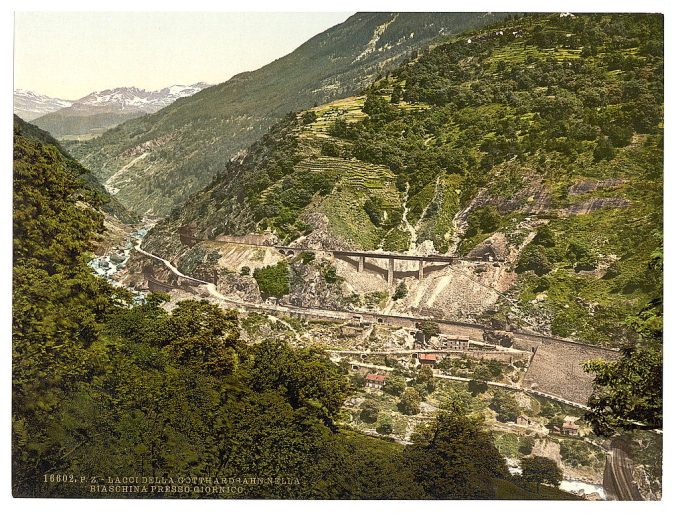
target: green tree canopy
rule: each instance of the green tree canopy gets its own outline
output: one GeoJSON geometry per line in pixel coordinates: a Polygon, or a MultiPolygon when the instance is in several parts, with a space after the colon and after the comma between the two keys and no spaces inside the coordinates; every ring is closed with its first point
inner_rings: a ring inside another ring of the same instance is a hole
{"type": "Polygon", "coordinates": [[[601,435],[612,435],[617,428],[630,429],[639,428],[658,429],[662,428],[663,370],[661,346],[655,342],[648,345],[625,350],[623,355],[618,361],[610,362],[599,360],[590,361],[584,365],[584,370],[594,375],[594,390],[588,403],[592,410],[584,417],[592,424],[595,432],[601,435]]]}
{"type": "Polygon", "coordinates": [[[398,408],[403,414],[410,415],[414,415],[420,413],[420,403],[421,397],[417,390],[411,387],[407,387],[404,391],[400,399],[398,404],[398,408]]]}
{"type": "Polygon", "coordinates": [[[515,398],[511,393],[503,392],[499,390],[496,390],[490,403],[490,408],[496,412],[498,420],[502,422],[515,421],[520,413],[519,405],[515,398]]]}
{"type": "Polygon", "coordinates": [[[257,282],[261,292],[264,297],[275,297],[280,298],[290,292],[290,274],[289,267],[286,261],[281,261],[274,265],[254,270],[253,276],[257,282]]]}
{"type": "Polygon", "coordinates": [[[546,484],[558,487],[563,477],[562,472],[555,461],[546,457],[536,457],[529,457],[521,459],[522,475],[523,479],[531,483],[536,483],[536,488],[538,492],[538,484],[546,484]]]}
{"type": "Polygon", "coordinates": [[[490,499],[495,497],[493,479],[507,477],[508,473],[503,459],[494,445],[490,434],[479,430],[479,422],[453,412],[438,413],[434,422],[419,428],[412,438],[413,444],[404,450],[404,461],[429,498],[436,499],[490,499]]]}

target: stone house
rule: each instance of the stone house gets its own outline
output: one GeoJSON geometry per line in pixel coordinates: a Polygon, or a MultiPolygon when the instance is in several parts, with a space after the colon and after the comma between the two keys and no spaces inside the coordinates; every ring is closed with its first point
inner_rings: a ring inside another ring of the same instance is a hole
{"type": "Polygon", "coordinates": [[[386,377],[387,376],[373,373],[366,374],[366,386],[370,388],[377,389],[383,389],[386,377]]]}
{"type": "Polygon", "coordinates": [[[431,353],[419,353],[417,357],[421,365],[435,366],[440,359],[439,355],[431,353]]]}

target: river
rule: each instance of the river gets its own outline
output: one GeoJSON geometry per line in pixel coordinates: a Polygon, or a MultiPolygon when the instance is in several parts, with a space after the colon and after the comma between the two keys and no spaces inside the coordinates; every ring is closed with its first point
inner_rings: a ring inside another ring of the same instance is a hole
{"type": "MultiPolygon", "coordinates": [[[[571,479],[565,479],[560,483],[559,488],[564,491],[570,492],[579,495],[586,495],[596,493],[602,500],[606,499],[603,486],[599,484],[593,484],[571,479]]],[[[521,467],[516,465],[509,465],[508,468],[512,475],[521,475],[522,471],[521,467]]]]}
{"type": "MultiPolygon", "coordinates": [[[[125,242],[114,246],[108,254],[95,257],[88,264],[93,270],[96,275],[105,279],[115,286],[131,289],[118,281],[114,279],[114,275],[123,270],[127,264],[129,260],[131,252],[136,245],[140,244],[152,225],[147,225],[128,234],[125,242]]],[[[134,291],[136,295],[135,299],[140,300],[144,297],[140,292],[134,291]]]]}

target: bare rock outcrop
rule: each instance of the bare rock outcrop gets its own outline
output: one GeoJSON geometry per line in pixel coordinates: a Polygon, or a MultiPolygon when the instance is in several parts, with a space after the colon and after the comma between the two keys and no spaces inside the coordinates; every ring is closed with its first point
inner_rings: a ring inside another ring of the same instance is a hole
{"type": "Polygon", "coordinates": [[[507,259],[509,252],[507,238],[501,233],[496,233],[485,240],[474,248],[467,254],[466,258],[473,260],[496,261],[503,261],[507,259]]]}

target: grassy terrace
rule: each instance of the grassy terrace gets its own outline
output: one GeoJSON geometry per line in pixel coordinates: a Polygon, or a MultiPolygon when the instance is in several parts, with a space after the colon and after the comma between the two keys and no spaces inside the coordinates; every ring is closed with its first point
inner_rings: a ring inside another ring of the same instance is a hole
{"type": "Polygon", "coordinates": [[[527,45],[524,41],[520,40],[495,50],[489,59],[489,63],[493,63],[495,68],[499,62],[504,62],[508,64],[520,64],[524,63],[528,60],[533,60],[550,58],[554,58],[560,61],[575,60],[580,59],[581,53],[581,49],[556,48],[540,48],[534,45],[527,45]]]}
{"type": "Polygon", "coordinates": [[[400,209],[401,203],[399,194],[396,188],[394,174],[385,167],[370,164],[355,160],[345,160],[340,158],[320,157],[314,160],[302,162],[298,167],[307,167],[311,173],[321,173],[333,175],[336,179],[334,194],[324,198],[317,208],[327,216],[332,231],[346,240],[366,249],[377,248],[386,231],[375,226],[363,208],[364,204],[369,197],[373,196],[381,199],[383,207],[387,210],[400,209]]]}
{"type": "Polygon", "coordinates": [[[336,118],[340,117],[344,118],[346,122],[350,123],[359,122],[368,116],[361,110],[366,99],[365,95],[346,98],[316,107],[311,110],[316,114],[317,119],[306,127],[314,133],[327,133],[329,128],[336,118]]]}

